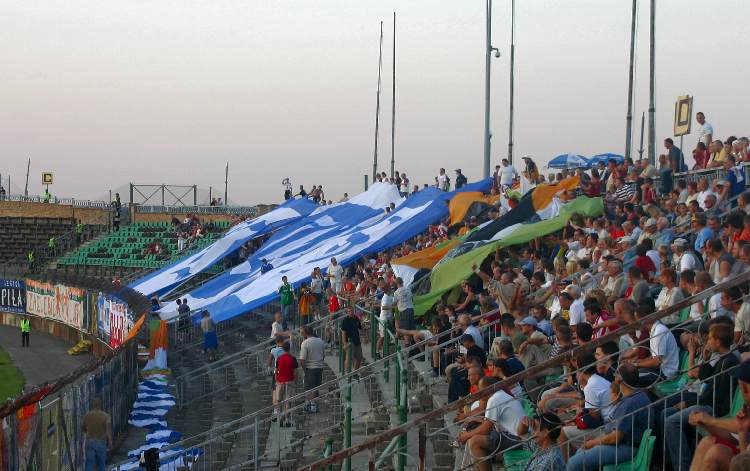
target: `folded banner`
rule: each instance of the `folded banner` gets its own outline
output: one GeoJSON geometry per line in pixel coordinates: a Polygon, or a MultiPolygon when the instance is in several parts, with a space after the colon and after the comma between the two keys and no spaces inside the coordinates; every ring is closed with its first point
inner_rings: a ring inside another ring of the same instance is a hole
{"type": "MultiPolygon", "coordinates": [[[[466,242],[452,250],[430,273],[430,293],[414,297],[415,313],[422,314],[431,308],[443,294],[455,287],[472,274],[472,265],[479,264],[496,249],[525,243],[531,240],[557,231],[563,228],[575,213],[585,217],[594,217],[603,213],[603,202],[601,198],[579,197],[569,203],[560,203],[556,200],[537,215],[541,219],[536,222],[519,222],[509,225],[496,224],[502,229],[494,233],[486,232],[487,240],[468,242],[475,234],[488,226],[470,234],[466,242]],[[459,251],[465,244],[470,248],[465,251],[459,251]]],[[[495,222],[499,223],[520,207],[520,206],[495,222]]],[[[532,219],[532,214],[526,219],[532,219]]]]}
{"type": "Polygon", "coordinates": [[[150,274],[132,283],[129,287],[148,296],[155,293],[162,295],[166,293],[200,273],[238,249],[247,241],[263,236],[300,219],[316,210],[319,206],[307,198],[289,200],[279,207],[253,219],[238,224],[230,229],[225,235],[215,242],[202,250],[150,274]]]}
{"type": "Polygon", "coordinates": [[[0,311],[22,313],[26,312],[25,307],[26,296],[25,291],[25,285],[24,280],[14,280],[0,279],[0,311]]]}
{"type": "Polygon", "coordinates": [[[84,329],[85,321],[84,317],[85,313],[86,291],[82,289],[58,284],[48,283],[30,279],[25,279],[26,291],[26,309],[28,313],[62,322],[79,329],[84,329]]]}

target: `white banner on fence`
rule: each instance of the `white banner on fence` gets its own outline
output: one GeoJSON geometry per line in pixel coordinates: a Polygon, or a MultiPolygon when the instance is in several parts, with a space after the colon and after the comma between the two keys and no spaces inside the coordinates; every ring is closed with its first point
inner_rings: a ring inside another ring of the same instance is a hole
{"type": "Polygon", "coordinates": [[[85,290],[68,286],[43,282],[35,280],[28,279],[25,281],[26,287],[26,311],[31,314],[59,321],[79,329],[85,329],[84,318],[86,295],[85,290]]]}

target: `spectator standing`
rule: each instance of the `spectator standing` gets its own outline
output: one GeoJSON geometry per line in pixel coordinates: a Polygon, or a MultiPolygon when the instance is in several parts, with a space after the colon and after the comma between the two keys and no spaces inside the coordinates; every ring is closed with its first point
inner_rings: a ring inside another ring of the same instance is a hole
{"type": "Polygon", "coordinates": [[[393,316],[393,309],[396,303],[392,292],[391,286],[386,284],[383,290],[383,295],[380,302],[380,309],[378,330],[379,334],[376,349],[379,355],[382,354],[382,350],[384,343],[387,329],[392,332],[393,316]]]}
{"type": "Polygon", "coordinates": [[[91,405],[91,410],[84,416],[82,429],[86,436],[85,453],[86,465],[85,467],[86,471],[106,471],[106,461],[108,449],[111,449],[113,443],[112,436],[110,415],[102,410],[102,403],[100,398],[93,398],[91,405]]]}
{"type": "Polygon", "coordinates": [[[444,168],[440,168],[438,176],[436,178],[436,187],[444,191],[449,191],[450,187],[450,179],[446,173],[444,168]]]}
{"type": "Polygon", "coordinates": [[[208,311],[204,311],[202,317],[200,325],[204,338],[204,352],[206,353],[208,361],[214,361],[216,358],[216,351],[218,347],[218,341],[215,328],[215,325],[208,311]]]}
{"type": "Polygon", "coordinates": [[[713,142],[714,131],[712,125],[706,121],[705,116],[703,112],[698,112],[696,115],[696,120],[700,126],[699,125],[698,132],[698,143],[703,143],[706,147],[713,142]]]}
{"type": "Polygon", "coordinates": [[[31,327],[30,320],[28,316],[21,318],[20,325],[21,337],[22,343],[22,347],[29,347],[30,335],[31,327]]]}
{"type": "Polygon", "coordinates": [[[414,330],[414,308],[412,298],[412,293],[410,288],[405,286],[403,281],[400,277],[396,279],[397,288],[393,294],[398,311],[397,328],[407,330],[414,330]]]}
{"type": "Polygon", "coordinates": [[[281,312],[284,329],[286,331],[290,318],[292,317],[295,298],[293,288],[289,282],[287,276],[282,276],[282,284],[278,290],[280,297],[281,312]]]}
{"type": "MultiPolygon", "coordinates": [[[[301,334],[304,339],[300,347],[300,363],[304,373],[304,382],[305,390],[309,391],[316,388],[322,384],[322,375],[325,364],[325,343],[315,335],[314,330],[310,327],[306,325],[301,328],[301,334]]],[[[318,412],[318,407],[315,400],[318,396],[318,391],[311,391],[308,396],[308,400],[307,411],[313,413],[318,412]]]]}
{"type": "Polygon", "coordinates": [[[680,148],[676,147],[672,138],[666,138],[664,141],[664,145],[668,152],[667,157],[668,163],[671,167],[673,173],[683,172],[687,170],[684,161],[684,156],[680,148]]]}
{"type": "Polygon", "coordinates": [[[341,339],[343,351],[345,352],[344,366],[346,372],[348,372],[359,369],[363,356],[361,342],[360,331],[362,327],[361,323],[354,313],[353,307],[347,307],[347,314],[342,321],[340,328],[341,332],[341,339]],[[353,368],[350,370],[350,364],[353,368]]]}
{"type": "Polygon", "coordinates": [[[502,159],[501,163],[503,163],[499,169],[499,179],[500,183],[499,188],[501,192],[508,188],[512,187],[514,180],[518,177],[518,173],[514,166],[509,163],[508,159],[502,159]]]}
{"type": "Polygon", "coordinates": [[[460,189],[461,188],[465,185],[467,184],[467,180],[466,176],[463,175],[461,169],[457,169],[455,170],[456,174],[456,179],[455,186],[456,190],[460,189]]]}
{"type": "Polygon", "coordinates": [[[342,285],[343,269],[338,263],[335,257],[332,257],[327,270],[327,274],[330,285],[336,295],[337,294],[341,293],[342,285]]]}
{"type": "Polygon", "coordinates": [[[289,415],[289,402],[288,400],[292,393],[291,389],[295,378],[295,372],[299,365],[297,360],[290,352],[290,343],[285,341],[282,347],[283,352],[276,360],[276,374],[275,378],[276,382],[275,394],[274,399],[276,408],[279,409],[279,404],[284,402],[284,409],[283,413],[279,410],[281,416],[280,423],[280,427],[292,427],[289,415]]]}

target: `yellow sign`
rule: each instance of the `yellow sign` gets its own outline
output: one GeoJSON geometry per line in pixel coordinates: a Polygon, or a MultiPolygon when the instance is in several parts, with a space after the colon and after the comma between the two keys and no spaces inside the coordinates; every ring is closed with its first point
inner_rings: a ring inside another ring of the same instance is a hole
{"type": "Polygon", "coordinates": [[[675,106],[674,136],[677,137],[690,134],[691,126],[692,106],[693,98],[687,95],[678,97],[675,106]]]}
{"type": "Polygon", "coordinates": [[[42,175],[42,184],[45,185],[53,184],[53,173],[49,172],[43,172],[42,175]]]}

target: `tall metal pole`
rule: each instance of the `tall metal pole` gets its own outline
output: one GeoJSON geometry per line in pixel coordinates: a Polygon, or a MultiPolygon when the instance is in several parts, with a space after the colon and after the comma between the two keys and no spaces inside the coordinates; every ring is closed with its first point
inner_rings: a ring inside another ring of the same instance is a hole
{"type": "Polygon", "coordinates": [[[656,0],[650,0],[650,67],[649,100],[649,129],[648,152],[648,158],[651,164],[655,164],[655,22],[656,0]]]}
{"type": "Polygon", "coordinates": [[[513,137],[514,115],[514,47],[515,15],[515,0],[511,0],[511,34],[510,57],[510,86],[509,109],[509,132],[508,155],[508,159],[511,164],[513,163],[513,137]]]}
{"type": "Polygon", "coordinates": [[[381,20],[380,25],[380,39],[378,69],[377,91],[376,102],[375,138],[373,164],[372,177],[374,183],[376,179],[378,151],[379,129],[380,102],[381,86],[382,62],[383,27],[383,23],[381,20]]]}
{"type": "Polygon", "coordinates": [[[228,207],[228,162],[226,163],[225,176],[225,184],[224,201],[224,205],[228,207]]]}
{"type": "Polygon", "coordinates": [[[490,145],[490,56],[492,51],[491,40],[491,4],[492,0],[486,0],[486,39],[485,64],[486,68],[485,73],[485,118],[484,141],[484,152],[483,173],[484,179],[490,176],[490,154],[491,150],[490,145]]]}
{"type": "Polygon", "coordinates": [[[395,115],[396,93],[396,12],[393,12],[393,47],[392,70],[392,111],[391,134],[391,160],[390,175],[392,179],[394,177],[395,157],[395,115]]]}
{"type": "Polygon", "coordinates": [[[29,157],[27,165],[26,180],[24,192],[24,196],[27,197],[28,197],[28,185],[29,179],[30,163],[30,159],[29,157]]]}
{"type": "Polygon", "coordinates": [[[634,68],[635,48],[636,28],[637,6],[637,0],[633,0],[632,4],[631,23],[630,55],[629,68],[628,104],[627,106],[626,127],[625,156],[627,158],[631,158],[632,140],[632,120],[634,85],[634,68]]]}
{"type": "Polygon", "coordinates": [[[638,150],[639,154],[639,160],[643,159],[644,147],[644,140],[645,118],[645,111],[642,115],[640,134],[640,146],[638,150]]]}

